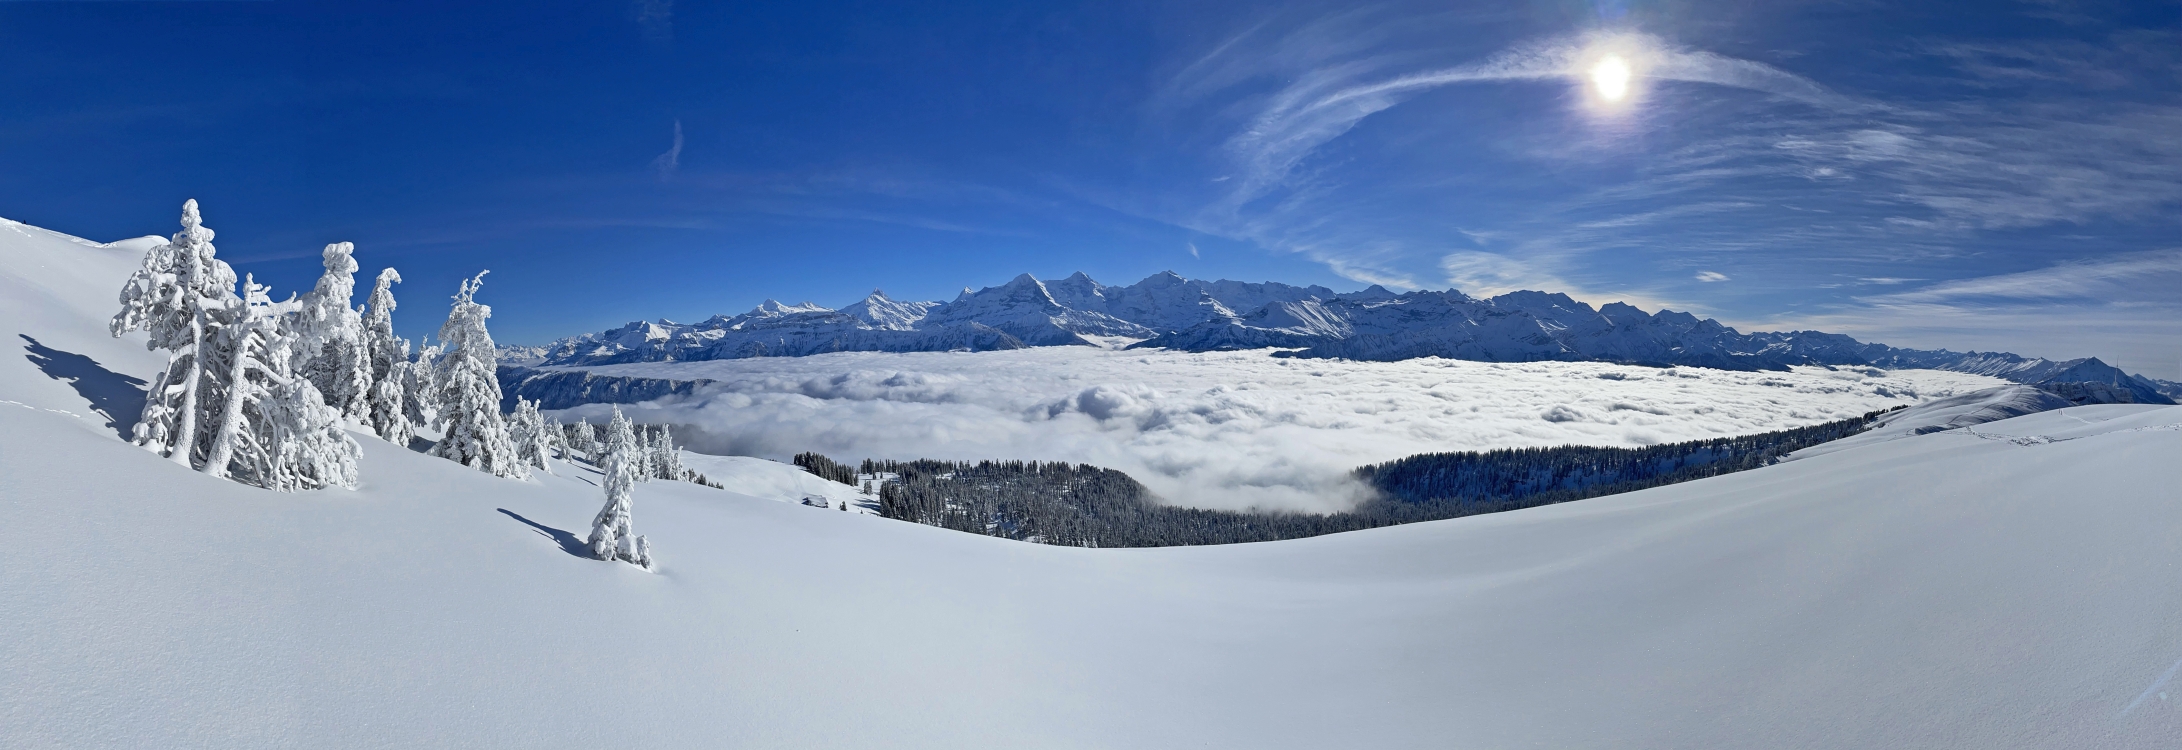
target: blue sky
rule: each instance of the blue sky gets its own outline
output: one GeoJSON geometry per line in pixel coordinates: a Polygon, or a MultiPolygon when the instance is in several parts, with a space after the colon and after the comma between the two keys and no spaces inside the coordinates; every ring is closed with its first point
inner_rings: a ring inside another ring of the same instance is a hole
{"type": "Polygon", "coordinates": [[[0,2],[0,216],[99,239],[170,232],[182,198],[199,198],[226,259],[282,289],[307,289],[323,243],[353,240],[367,274],[389,264],[404,272],[399,327],[413,337],[435,328],[458,279],[484,268],[498,338],[525,344],[641,318],[699,319],[775,297],[841,306],[878,287],[899,298],[943,299],[1026,272],[1054,278],[1079,269],[1114,284],[1170,269],[1194,277],[1495,292],[1528,287],[1695,312],[1748,328],[1817,328],[1900,345],[2101,358],[2157,377],[2182,378],[2182,12],[2178,3],[1626,3],[1234,4],[1206,3],[710,4],[650,1],[520,3],[0,2]],[[1630,72],[1626,95],[1608,101],[1592,74],[1610,56],[1630,72]]]}

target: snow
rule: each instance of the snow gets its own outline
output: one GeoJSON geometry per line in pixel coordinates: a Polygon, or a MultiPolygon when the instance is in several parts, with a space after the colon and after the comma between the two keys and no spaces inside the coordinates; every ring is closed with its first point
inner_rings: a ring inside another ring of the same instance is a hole
{"type": "Polygon", "coordinates": [[[799,504],[807,498],[821,498],[835,509],[845,502],[854,513],[875,513],[876,497],[862,494],[858,488],[822,479],[796,466],[767,459],[741,456],[719,456],[684,452],[683,465],[739,493],[780,502],[799,504]]]}
{"type": "MultiPolygon", "coordinates": [[[[164,360],[102,329],[135,254],[0,225],[0,329],[40,341],[0,365],[0,510],[10,521],[10,555],[0,577],[0,744],[27,747],[890,747],[1587,748],[1914,747],[2169,748],[2182,729],[2173,675],[2182,661],[2182,461],[2182,406],[2113,405],[2066,408],[1840,451],[1724,477],[1535,509],[1277,543],[1137,550],[1060,549],[980,537],[673,481],[639,483],[634,501],[659,563],[656,572],[582,558],[578,533],[603,500],[596,471],[567,464],[528,480],[498,478],[359,434],[364,451],[360,489],[279,494],[206,477],[127,444],[93,411],[121,373],[154,373],[164,360]]],[[[1703,380],[1732,399],[1738,388],[1793,388],[1703,380]]]]}
{"type": "MultiPolygon", "coordinates": [[[[804,357],[631,364],[582,368],[597,375],[719,381],[691,394],[621,407],[639,422],[677,424],[677,437],[697,452],[782,458],[813,450],[840,460],[895,458],[1066,460],[1123,469],[1175,505],[1344,510],[1366,493],[1348,474],[1358,466],[1425,452],[1573,444],[1635,446],[1800,427],[2001,385],[1994,377],[1939,371],[1801,368],[1787,373],[1648,368],[1600,363],[1487,363],[1433,358],[1393,362],[1286,359],[1255,352],[1114,351],[1082,346],[973,353],[841,353],[804,357]]],[[[558,412],[565,423],[583,416],[600,423],[610,406],[588,405],[558,412]]]]}
{"type": "Polygon", "coordinates": [[[2069,407],[2071,402],[2033,386],[2023,385],[2005,385],[1931,401],[1882,416],[1866,432],[1799,451],[1785,458],[1791,460],[1907,437],[1967,427],[2038,412],[2069,407]]]}

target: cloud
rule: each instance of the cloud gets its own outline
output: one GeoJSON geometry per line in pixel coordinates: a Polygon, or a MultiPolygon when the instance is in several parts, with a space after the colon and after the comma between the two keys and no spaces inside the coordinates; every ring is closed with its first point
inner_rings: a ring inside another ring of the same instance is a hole
{"type": "MultiPolygon", "coordinates": [[[[2182,249],[2165,249],[2074,260],[2026,271],[1946,281],[1907,291],[1854,297],[1852,302],[1817,312],[1776,317],[1758,326],[1762,328],[1802,328],[1844,333],[1897,346],[1997,350],[2058,359],[2095,356],[2124,369],[2172,380],[2182,374],[2182,292],[2182,249]]],[[[1872,283],[1908,283],[1915,279],[1865,279],[1872,283]]]]}
{"type": "Polygon", "coordinates": [[[2119,300],[2135,298],[2164,299],[2169,302],[2182,302],[2182,259],[2182,248],[2118,254],[2063,263],[2028,271],[1942,282],[1917,290],[1859,299],[1878,304],[1951,303],[2002,300],[2119,300]]]}
{"type": "Polygon", "coordinates": [[[1186,244],[1186,246],[1189,253],[1193,258],[1201,258],[1199,248],[1192,242],[1186,244]]]}
{"type": "Polygon", "coordinates": [[[1521,260],[1494,253],[1478,251],[1460,251],[1443,256],[1439,264],[1447,281],[1457,289],[1472,296],[1489,297],[1519,290],[1562,291],[1570,287],[1568,283],[1551,274],[1541,272],[1521,260]]]}
{"type": "Polygon", "coordinates": [[[1700,271],[1695,275],[1695,279],[1701,282],[1720,282],[1729,280],[1730,277],[1720,273],[1707,270],[1709,271],[1700,271]]]}
{"type": "Polygon", "coordinates": [[[654,159],[651,164],[652,169],[656,172],[661,180],[671,179],[679,167],[679,162],[684,143],[684,138],[681,124],[678,118],[673,122],[673,138],[671,148],[654,159]]]}
{"type": "MultiPolygon", "coordinates": [[[[1991,379],[1951,373],[1912,373],[1876,377],[1813,368],[1792,373],[1744,373],[1682,368],[1670,370],[1594,363],[1482,363],[1431,359],[1389,363],[1278,359],[1256,352],[1179,353],[1052,347],[1003,352],[895,354],[862,353],[587,368],[597,373],[720,381],[695,395],[621,407],[638,421],[691,425],[677,433],[699,452],[783,458],[811,449],[837,458],[1040,459],[1091,463],[1127,471],[1170,503],[1203,507],[1341,511],[1369,494],[1348,473],[1358,466],[1422,452],[1571,444],[1635,446],[1806,425],[1982,386],[1991,379]]],[[[590,404],[561,414],[600,421],[609,407],[590,404]]]]}
{"type": "Polygon", "coordinates": [[[1821,107],[1847,108],[1859,105],[1814,82],[1761,63],[1673,46],[1654,36],[1633,32],[1616,32],[1556,38],[1519,46],[1477,63],[1403,75],[1374,82],[1356,81],[1378,67],[1369,60],[1333,64],[1304,74],[1275,96],[1244,130],[1226,144],[1244,177],[1226,202],[1236,208],[1287,182],[1300,164],[1320,146],[1349,131],[1361,121],[1426,90],[1460,83],[1561,80],[1576,83],[1584,80],[1589,63],[1608,53],[1627,59],[1637,79],[1704,83],[1759,91],[1821,107]]]}
{"type": "Polygon", "coordinates": [[[664,43],[672,40],[673,28],[673,0],[635,0],[636,19],[647,40],[657,43],[664,43]]]}

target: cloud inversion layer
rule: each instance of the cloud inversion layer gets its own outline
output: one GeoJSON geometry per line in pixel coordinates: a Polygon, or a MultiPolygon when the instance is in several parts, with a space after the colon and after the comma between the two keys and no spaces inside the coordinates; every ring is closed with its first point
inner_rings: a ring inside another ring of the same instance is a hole
{"type": "MultiPolygon", "coordinates": [[[[1127,471],[1171,503],[1205,507],[1340,511],[1365,496],[1347,473],[1357,466],[1422,452],[1577,444],[1635,446],[1803,426],[1999,383],[1991,378],[1940,372],[1872,373],[1807,369],[1793,373],[1741,373],[1687,368],[1667,370],[1592,363],[1499,364],[1429,359],[1390,363],[1274,359],[1261,352],[1209,353],[1131,352],[1055,347],[1002,352],[834,355],[587,367],[602,374],[723,381],[692,397],[621,407],[639,421],[695,426],[682,437],[698,451],[782,458],[811,449],[845,461],[863,458],[1032,459],[1093,463],[1127,471]]],[[[599,422],[609,407],[590,405],[562,413],[599,422]]]]}

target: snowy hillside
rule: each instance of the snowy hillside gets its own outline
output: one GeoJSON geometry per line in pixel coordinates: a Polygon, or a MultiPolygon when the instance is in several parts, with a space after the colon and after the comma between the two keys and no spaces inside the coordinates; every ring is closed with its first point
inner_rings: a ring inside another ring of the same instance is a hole
{"type": "Polygon", "coordinates": [[[2166,748],[2182,730],[2175,675],[2182,664],[2182,589],[2174,586],[2182,553],[2182,407],[2081,406],[1898,439],[1719,478],[1523,511],[1270,544],[1140,550],[1082,550],[1016,543],[751,496],[779,478],[738,480],[725,491],[665,480],[638,485],[634,518],[659,554],[656,572],[590,560],[571,550],[601,501],[597,474],[563,462],[530,480],[501,479],[359,433],[361,488],[282,494],[206,477],[124,442],[109,415],[129,414],[130,387],[162,365],[137,339],[109,338],[104,320],[145,242],[100,246],[10,223],[0,226],[0,326],[21,349],[0,361],[0,497],[13,540],[0,591],[0,745],[12,747],[895,747],[1578,748],[1919,747],[2166,748]]]}

